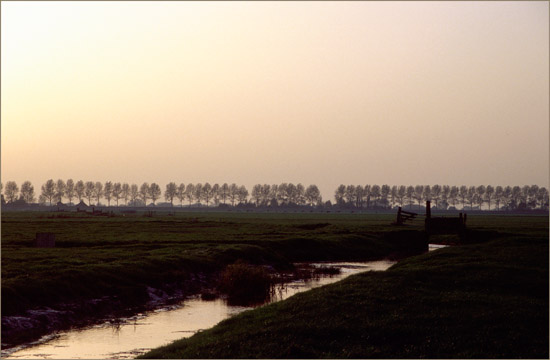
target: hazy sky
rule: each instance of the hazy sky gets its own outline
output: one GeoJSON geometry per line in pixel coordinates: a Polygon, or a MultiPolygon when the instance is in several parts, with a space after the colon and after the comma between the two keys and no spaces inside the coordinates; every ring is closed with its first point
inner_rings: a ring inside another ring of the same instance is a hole
{"type": "Polygon", "coordinates": [[[247,185],[288,182],[318,185],[327,201],[339,184],[549,185],[549,2],[230,2],[1,2],[1,182],[31,180],[37,191],[48,178],[138,183],[158,182],[163,189],[167,182],[235,183],[247,185]]]}

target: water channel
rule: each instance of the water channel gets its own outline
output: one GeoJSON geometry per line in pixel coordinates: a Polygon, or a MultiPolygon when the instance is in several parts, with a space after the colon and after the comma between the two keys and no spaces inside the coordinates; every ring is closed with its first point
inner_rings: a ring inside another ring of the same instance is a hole
{"type": "MultiPolygon", "coordinates": [[[[127,318],[119,319],[114,323],[108,322],[86,328],[60,332],[43,338],[35,343],[25,345],[2,351],[2,358],[13,359],[123,359],[133,358],[151,349],[171,342],[178,339],[191,336],[195,333],[212,327],[223,320],[253,307],[229,306],[223,298],[210,301],[201,300],[197,295],[186,299],[180,303],[164,307],[127,318]]],[[[378,261],[356,263],[348,262],[311,264],[315,266],[328,266],[340,268],[340,273],[335,275],[291,282],[278,287],[270,302],[283,300],[297,293],[338,281],[350,275],[366,271],[380,271],[385,270],[395,263],[394,261],[382,260],[378,261]]]]}
{"type": "MultiPolygon", "coordinates": [[[[190,337],[195,333],[212,327],[223,320],[253,307],[231,306],[223,299],[208,301],[201,300],[197,295],[186,299],[178,304],[167,306],[145,313],[140,313],[132,317],[119,319],[114,323],[108,322],[82,329],[76,329],[49,335],[34,343],[20,346],[2,352],[2,358],[11,359],[124,359],[133,358],[156,347],[164,345],[181,338],[190,337]]],[[[396,262],[382,259],[381,261],[324,263],[310,264],[314,266],[328,266],[340,268],[339,274],[292,282],[279,286],[269,302],[283,300],[297,293],[305,291],[341,280],[350,275],[366,271],[384,271],[396,262]]],[[[430,244],[430,251],[447,246],[430,244]]]]}
{"type": "MultiPolygon", "coordinates": [[[[82,329],[76,329],[49,335],[32,344],[27,344],[3,351],[1,358],[12,359],[124,359],[133,358],[150,350],[181,338],[190,337],[195,333],[212,327],[223,320],[253,307],[231,306],[223,299],[208,301],[201,300],[199,296],[188,298],[177,304],[164,307],[127,318],[118,319],[115,323],[108,322],[82,329]]],[[[382,259],[381,261],[361,262],[316,263],[310,265],[336,267],[340,269],[340,274],[304,280],[293,281],[278,287],[270,302],[283,300],[297,293],[305,291],[341,280],[348,276],[366,271],[384,271],[396,262],[382,259]]],[[[447,246],[430,244],[430,251],[447,246]]]]}

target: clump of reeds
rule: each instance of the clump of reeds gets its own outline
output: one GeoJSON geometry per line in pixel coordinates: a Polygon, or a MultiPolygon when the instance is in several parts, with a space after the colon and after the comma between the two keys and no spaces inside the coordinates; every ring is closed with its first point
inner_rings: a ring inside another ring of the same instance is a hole
{"type": "Polygon", "coordinates": [[[245,304],[265,300],[269,297],[272,280],[270,274],[264,267],[251,265],[240,260],[232,264],[227,266],[221,274],[219,288],[224,293],[228,295],[228,301],[234,304],[245,304]]]}

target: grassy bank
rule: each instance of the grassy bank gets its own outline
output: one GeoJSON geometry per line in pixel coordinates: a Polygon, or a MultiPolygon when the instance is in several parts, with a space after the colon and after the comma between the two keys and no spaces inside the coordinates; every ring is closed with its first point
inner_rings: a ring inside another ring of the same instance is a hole
{"type": "MultiPolygon", "coordinates": [[[[392,234],[396,229],[389,225],[393,217],[388,215],[328,214],[278,214],[178,213],[174,216],[162,215],[148,217],[138,214],[110,217],[102,217],[76,213],[51,213],[3,212],[2,217],[2,315],[16,314],[37,306],[52,306],[59,302],[77,301],[109,295],[116,295],[128,302],[142,303],[147,296],[146,286],[160,286],[167,283],[178,284],[191,279],[198,273],[216,272],[238,259],[257,264],[269,264],[279,269],[289,269],[294,261],[323,260],[364,260],[381,258],[398,250],[399,246],[392,234]],[[56,235],[56,248],[33,248],[32,242],[37,232],[50,232],[56,235]]],[[[409,228],[402,237],[419,238],[421,224],[409,228]]]]}
{"type": "Polygon", "coordinates": [[[436,358],[549,358],[548,239],[548,218],[506,217],[480,217],[470,220],[475,227],[486,230],[484,243],[444,249],[404,260],[385,272],[359,274],[338,283],[296,295],[288,300],[246,312],[222,322],[215,327],[145,354],[146,358],[436,358]]]}

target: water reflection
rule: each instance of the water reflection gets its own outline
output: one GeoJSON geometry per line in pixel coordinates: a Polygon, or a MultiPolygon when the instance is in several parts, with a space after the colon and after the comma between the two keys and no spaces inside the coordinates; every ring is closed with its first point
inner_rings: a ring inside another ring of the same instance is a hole
{"type": "MultiPolygon", "coordinates": [[[[229,317],[252,308],[243,306],[230,306],[222,298],[208,301],[201,300],[199,296],[195,296],[179,304],[158,309],[149,313],[139,314],[129,318],[115,320],[81,330],[62,332],[35,346],[14,348],[11,352],[2,352],[2,358],[49,359],[124,359],[133,358],[151,349],[168,343],[181,338],[190,337],[195,333],[211,327],[229,317]]],[[[340,268],[340,274],[328,276],[322,276],[305,281],[298,281],[279,285],[274,289],[271,301],[279,301],[287,298],[297,293],[334,282],[356,273],[372,270],[385,270],[396,262],[383,260],[364,263],[331,263],[315,264],[315,266],[332,266],[340,268]]]]}

